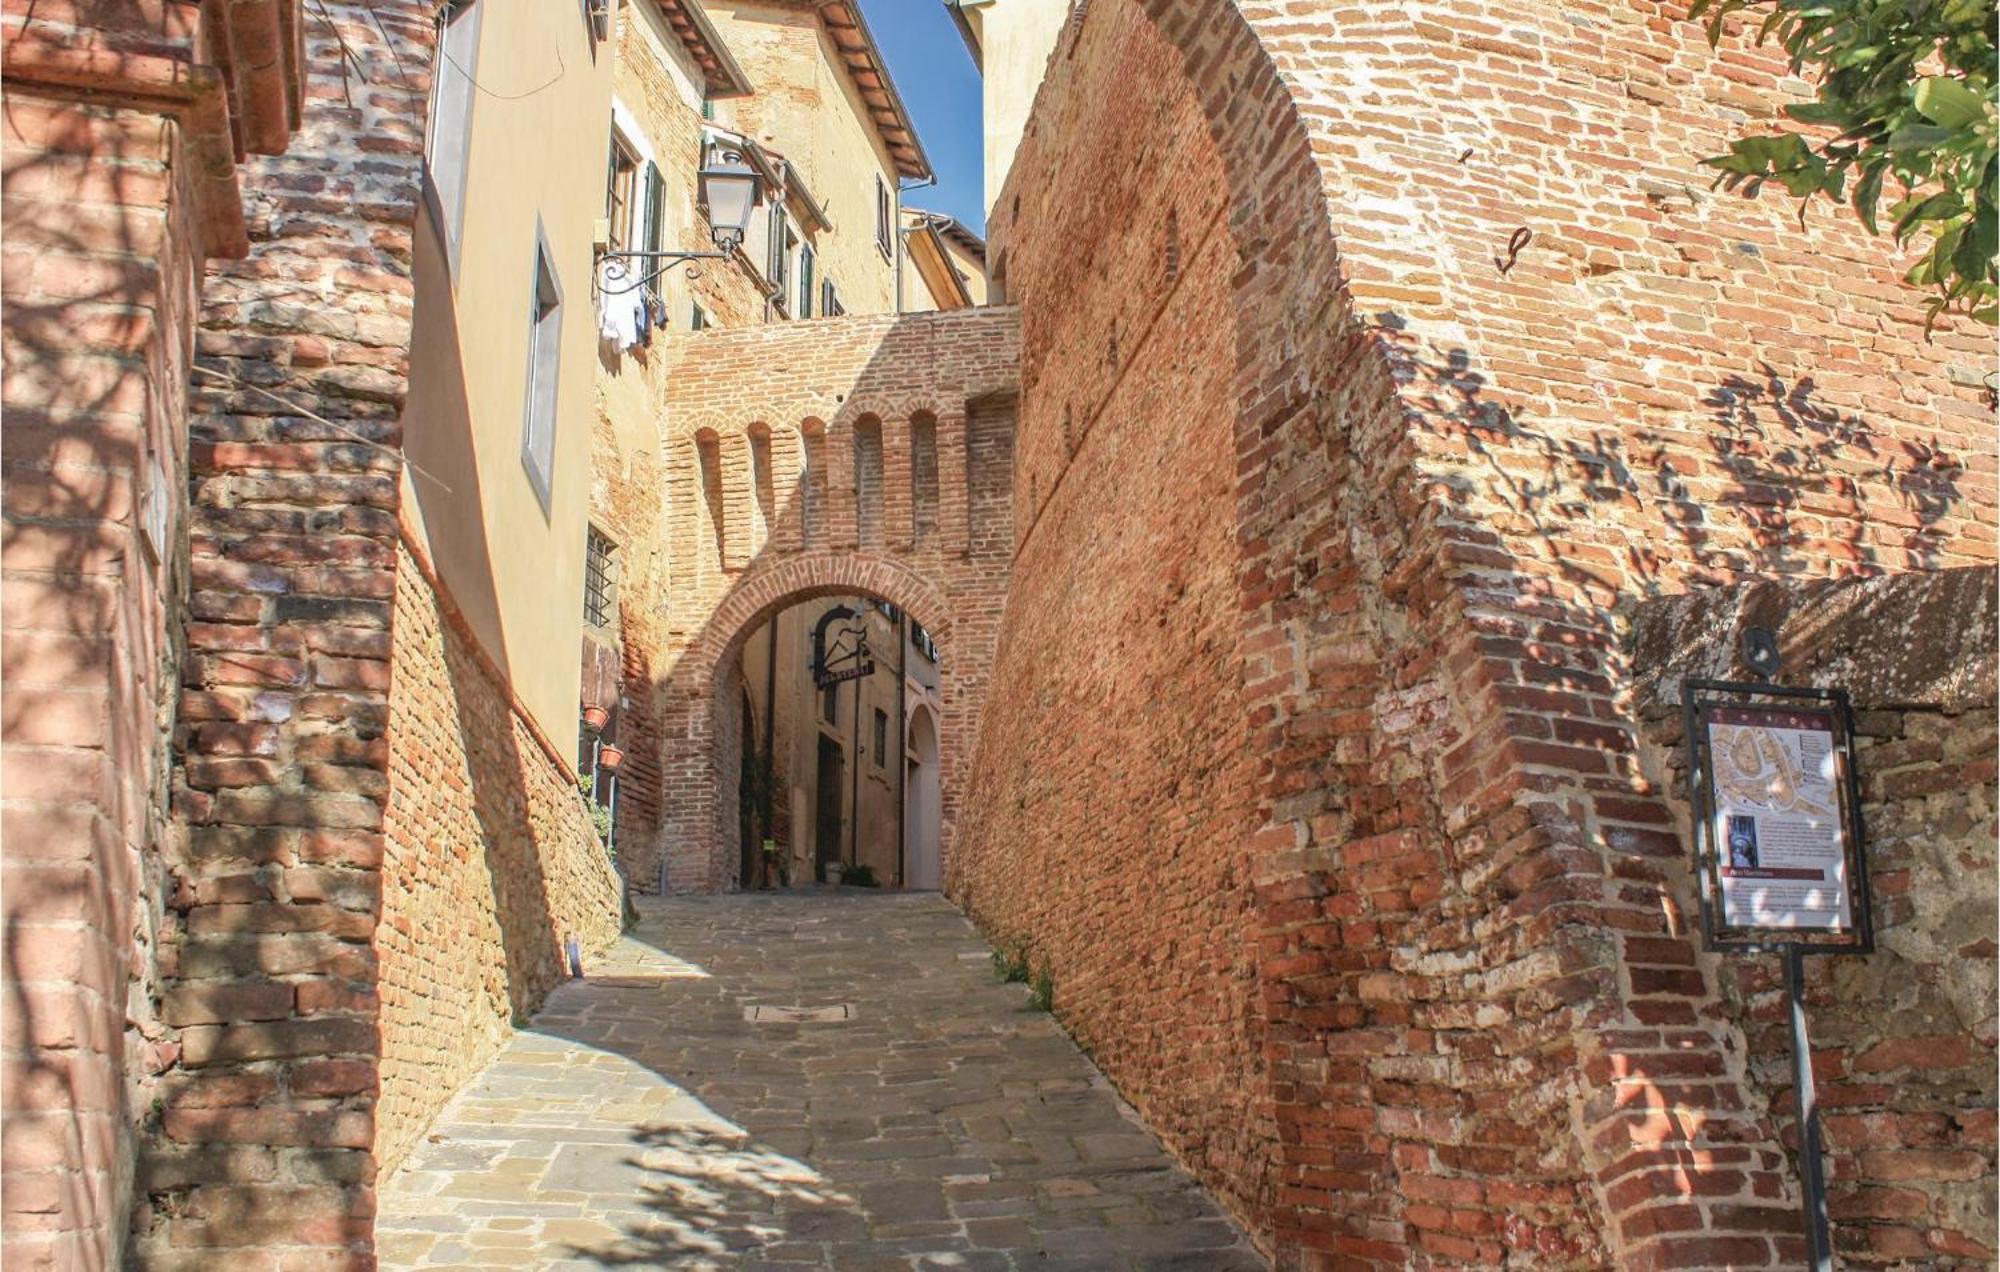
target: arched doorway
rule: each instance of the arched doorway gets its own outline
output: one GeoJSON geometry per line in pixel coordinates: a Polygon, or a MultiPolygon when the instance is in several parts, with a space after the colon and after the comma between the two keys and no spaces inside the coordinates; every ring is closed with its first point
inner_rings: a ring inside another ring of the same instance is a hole
{"type": "Polygon", "coordinates": [[[928,704],[919,703],[911,713],[905,748],[904,791],[905,887],[914,890],[937,890],[942,886],[941,815],[938,729],[934,714],[928,704]]]}
{"type": "MultiPolygon", "coordinates": [[[[773,692],[770,669],[803,668],[806,644],[771,646],[770,619],[804,603],[869,610],[878,624],[878,649],[894,651],[893,629],[899,615],[910,640],[921,629],[935,665],[925,692],[937,729],[941,853],[949,853],[962,757],[954,740],[972,736],[983,697],[983,676],[973,675],[990,661],[990,625],[972,631],[969,644],[959,639],[953,603],[939,583],[893,559],[841,550],[805,553],[758,564],[741,577],[654,689],[650,704],[658,733],[657,822],[630,849],[633,873],[663,891],[721,891],[756,886],[764,873],[797,886],[817,878],[817,799],[810,794],[818,764],[817,743],[802,725],[821,710],[812,696],[773,692]],[[759,764],[771,768],[770,814],[753,833],[759,859],[764,838],[780,840],[783,867],[766,872],[763,860],[745,862],[741,837],[743,775],[753,759],[743,734],[755,733],[759,764]],[[807,739],[796,756],[763,755],[771,738],[787,735],[807,739]],[[746,694],[754,724],[743,729],[746,694]]],[[[903,784],[901,745],[909,720],[894,696],[896,657],[884,657],[890,691],[857,715],[850,689],[840,694],[826,731],[841,739],[850,808],[855,784],[879,779],[893,798],[903,784]],[[876,705],[884,714],[877,746],[876,705]]],[[[893,887],[901,881],[901,804],[893,799],[882,818],[888,847],[875,871],[878,881],[893,887]]]]}

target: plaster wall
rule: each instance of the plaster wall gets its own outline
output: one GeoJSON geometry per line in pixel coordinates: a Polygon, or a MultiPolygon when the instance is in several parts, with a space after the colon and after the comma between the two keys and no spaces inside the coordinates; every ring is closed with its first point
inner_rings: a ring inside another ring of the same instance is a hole
{"type": "Polygon", "coordinates": [[[834,281],[847,312],[858,315],[895,311],[894,228],[898,178],[892,161],[828,32],[811,6],[775,0],[716,0],[706,10],[753,85],[753,95],[716,102],[716,121],[771,147],[797,166],[811,193],[833,225],[816,236],[817,276],[834,281]],[[885,251],[876,240],[876,180],[886,183],[891,195],[890,249],[885,251]]]}
{"type": "Polygon", "coordinates": [[[580,9],[522,0],[484,0],[475,77],[488,91],[474,94],[460,257],[454,278],[429,200],[420,219],[413,274],[417,307],[410,349],[403,506],[409,520],[480,643],[498,664],[536,724],[553,737],[575,733],[579,662],[546,651],[579,649],[598,321],[592,292],[592,227],[602,214],[613,61],[610,45],[596,43],[580,9]],[[545,508],[522,461],[537,235],[548,243],[561,290],[562,313],[550,498],[545,508]]]}

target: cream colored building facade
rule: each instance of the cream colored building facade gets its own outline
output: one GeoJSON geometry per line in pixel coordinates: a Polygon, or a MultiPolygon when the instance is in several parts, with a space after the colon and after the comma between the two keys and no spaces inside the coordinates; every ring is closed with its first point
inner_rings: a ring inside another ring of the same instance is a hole
{"type": "Polygon", "coordinates": [[[515,697],[546,735],[561,739],[574,733],[578,698],[578,663],[546,656],[551,649],[579,648],[597,322],[592,300],[593,225],[599,214],[603,149],[577,139],[602,137],[610,109],[612,74],[609,40],[580,8],[531,0],[480,0],[446,12],[430,116],[425,208],[416,235],[413,266],[415,297],[403,478],[405,518],[476,638],[506,676],[515,697]]]}
{"type": "Polygon", "coordinates": [[[990,223],[1051,55],[1066,24],[1083,13],[1086,0],[947,0],[982,77],[982,100],[984,116],[984,193],[990,223]]]}

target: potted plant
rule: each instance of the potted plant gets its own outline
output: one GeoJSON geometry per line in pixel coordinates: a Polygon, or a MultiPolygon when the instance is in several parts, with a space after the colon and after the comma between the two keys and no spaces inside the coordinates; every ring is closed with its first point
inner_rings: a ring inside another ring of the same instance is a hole
{"type": "Polygon", "coordinates": [[[848,886],[867,887],[880,887],[879,883],[875,876],[872,866],[865,863],[858,863],[846,869],[840,882],[848,886]]]}
{"type": "Polygon", "coordinates": [[[601,733],[609,722],[609,710],[601,705],[587,704],[583,707],[582,716],[584,725],[593,735],[601,733]]]}
{"type": "Polygon", "coordinates": [[[597,755],[597,765],[600,770],[608,772],[616,772],[623,758],[622,749],[612,744],[605,744],[600,746],[597,755]]]}

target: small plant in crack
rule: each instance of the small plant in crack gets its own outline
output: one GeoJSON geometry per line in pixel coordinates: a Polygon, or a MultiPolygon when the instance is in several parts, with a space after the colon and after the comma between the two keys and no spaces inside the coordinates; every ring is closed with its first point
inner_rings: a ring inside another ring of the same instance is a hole
{"type": "Polygon", "coordinates": [[[1032,1009],[1047,1012],[1053,1011],[1054,984],[1052,975],[1046,965],[1033,976],[1029,1004],[1032,1009]]]}
{"type": "Polygon", "coordinates": [[[1028,953],[1025,947],[1018,947],[1011,953],[996,949],[990,955],[995,975],[1004,983],[1025,983],[1030,980],[1031,971],[1028,953]]]}

